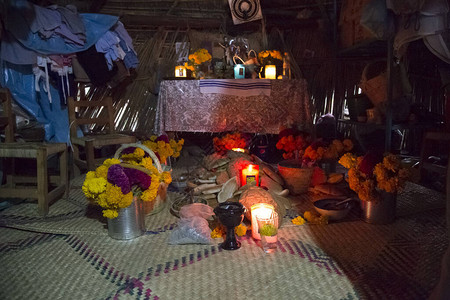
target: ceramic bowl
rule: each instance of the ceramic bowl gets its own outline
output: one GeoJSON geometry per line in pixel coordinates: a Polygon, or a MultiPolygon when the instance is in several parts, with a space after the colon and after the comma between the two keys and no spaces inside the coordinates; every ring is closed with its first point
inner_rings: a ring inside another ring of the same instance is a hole
{"type": "Polygon", "coordinates": [[[340,220],[346,217],[349,212],[353,206],[353,201],[344,203],[337,206],[334,205],[344,199],[328,198],[325,199],[321,199],[314,202],[313,204],[316,211],[322,215],[328,216],[328,219],[333,221],[340,220]]]}

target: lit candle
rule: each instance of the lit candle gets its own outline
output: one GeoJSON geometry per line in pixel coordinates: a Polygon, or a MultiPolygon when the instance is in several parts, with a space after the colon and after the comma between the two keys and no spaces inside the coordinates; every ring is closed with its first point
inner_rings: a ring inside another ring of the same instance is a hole
{"type": "Polygon", "coordinates": [[[242,64],[236,64],[234,67],[234,75],[235,79],[241,79],[245,78],[245,66],[242,64]]]}
{"type": "MultiPolygon", "coordinates": [[[[252,237],[260,241],[261,237],[258,231],[259,231],[257,219],[256,220],[257,217],[262,218],[266,218],[268,219],[274,216],[274,206],[271,205],[266,203],[258,203],[251,206],[251,219],[252,237]]],[[[278,224],[272,224],[277,228],[278,228],[278,224]]]]}
{"type": "Polygon", "coordinates": [[[268,79],[276,79],[276,66],[274,65],[266,65],[265,68],[265,78],[268,79]]]}
{"type": "Polygon", "coordinates": [[[247,151],[245,149],[241,148],[232,148],[232,151],[245,153],[247,151]]]}
{"type": "Polygon", "coordinates": [[[181,66],[176,66],[175,69],[175,77],[186,77],[186,69],[185,67],[180,65],[181,66]]]}
{"type": "Polygon", "coordinates": [[[259,166],[257,165],[249,164],[248,166],[243,168],[241,174],[241,186],[243,186],[249,183],[256,182],[256,186],[259,186],[259,166]]]}

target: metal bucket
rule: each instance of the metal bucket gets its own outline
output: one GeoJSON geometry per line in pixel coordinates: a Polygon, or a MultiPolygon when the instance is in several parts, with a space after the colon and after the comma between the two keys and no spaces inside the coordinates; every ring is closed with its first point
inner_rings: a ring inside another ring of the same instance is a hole
{"type": "Polygon", "coordinates": [[[113,219],[108,218],[107,222],[108,224],[108,232],[109,236],[115,239],[122,240],[127,240],[135,238],[140,236],[144,234],[145,230],[145,218],[143,210],[143,202],[140,198],[134,197],[132,203],[128,207],[120,209],[117,217],[113,219]]]}
{"type": "Polygon", "coordinates": [[[395,222],[396,212],[396,198],[397,194],[393,193],[382,192],[382,197],[381,201],[361,201],[361,206],[363,213],[363,218],[365,222],[373,224],[389,224],[395,222]]]}

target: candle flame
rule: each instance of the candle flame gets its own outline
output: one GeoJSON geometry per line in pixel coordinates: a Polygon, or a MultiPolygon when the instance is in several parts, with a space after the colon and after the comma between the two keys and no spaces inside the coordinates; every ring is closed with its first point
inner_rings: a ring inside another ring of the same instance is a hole
{"type": "Polygon", "coordinates": [[[245,153],[245,149],[241,148],[232,148],[233,151],[237,152],[241,152],[245,153]]]}

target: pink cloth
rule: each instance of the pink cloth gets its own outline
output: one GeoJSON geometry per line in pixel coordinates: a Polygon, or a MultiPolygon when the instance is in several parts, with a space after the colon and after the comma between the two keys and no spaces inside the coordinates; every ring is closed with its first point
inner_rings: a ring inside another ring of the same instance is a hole
{"type": "Polygon", "coordinates": [[[254,133],[278,134],[280,125],[284,124],[288,121],[297,122],[304,131],[312,128],[312,121],[310,107],[310,99],[305,79],[297,80],[272,80],[270,97],[262,94],[248,97],[219,94],[201,94],[198,80],[178,80],[162,81],[160,88],[156,118],[156,133],[161,134],[167,131],[202,132],[217,132],[236,131],[254,133]]]}

